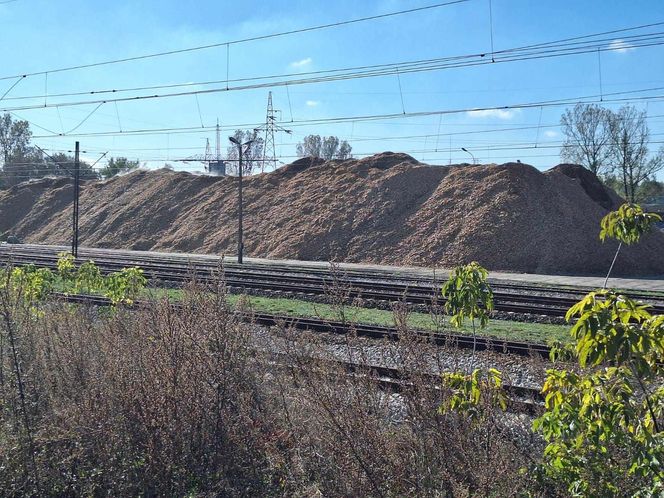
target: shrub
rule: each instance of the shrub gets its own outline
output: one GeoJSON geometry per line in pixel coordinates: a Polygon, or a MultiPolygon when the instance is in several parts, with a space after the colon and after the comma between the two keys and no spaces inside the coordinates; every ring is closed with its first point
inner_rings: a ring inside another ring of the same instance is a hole
{"type": "Polygon", "coordinates": [[[0,345],[14,336],[16,356],[0,346],[0,487],[4,496],[318,496],[503,496],[524,490],[528,478],[518,475],[518,468],[528,464],[532,446],[522,420],[508,422],[492,415],[472,424],[453,413],[441,414],[436,409],[447,395],[432,387],[426,375],[417,375],[417,369],[439,354],[438,348],[404,328],[399,342],[365,343],[350,334],[339,344],[281,327],[270,333],[240,321],[236,311],[228,307],[222,285],[220,289],[187,288],[183,302],[175,304],[164,298],[145,307],[119,308],[113,313],[100,313],[97,308],[55,302],[27,303],[6,288],[0,293],[0,345]],[[333,358],[347,361],[388,363],[409,373],[400,392],[382,390],[370,368],[352,375],[333,358]],[[23,386],[23,406],[15,381],[19,377],[23,386]]]}

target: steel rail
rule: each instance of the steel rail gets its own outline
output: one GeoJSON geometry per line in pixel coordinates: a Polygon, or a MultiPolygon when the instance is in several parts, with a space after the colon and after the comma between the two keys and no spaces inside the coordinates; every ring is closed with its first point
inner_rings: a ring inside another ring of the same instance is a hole
{"type": "MultiPolygon", "coordinates": [[[[147,277],[155,282],[180,283],[196,278],[205,281],[216,280],[223,269],[223,280],[229,287],[243,289],[262,290],[314,295],[326,295],[337,285],[351,298],[425,305],[444,304],[444,299],[439,294],[439,284],[435,282],[407,281],[407,277],[383,279],[374,272],[356,272],[350,275],[345,270],[336,275],[329,270],[261,264],[235,265],[221,262],[218,258],[143,254],[127,251],[82,249],[80,262],[91,258],[106,273],[137,265],[143,269],[147,277]]],[[[555,289],[538,288],[539,294],[535,294],[530,286],[520,286],[516,289],[527,293],[509,291],[510,287],[498,285],[494,293],[494,307],[496,311],[523,314],[533,314],[551,317],[563,317],[568,309],[582,296],[578,293],[574,295],[566,288],[567,295],[546,295],[541,292],[558,293],[555,289]]],[[[0,248],[0,260],[17,264],[33,264],[54,268],[58,251],[51,247],[5,245],[0,248]]],[[[652,303],[653,313],[664,313],[664,304],[652,303]]],[[[643,294],[642,298],[653,300],[653,296],[643,294]]]]}
{"type": "MultiPolygon", "coordinates": [[[[327,364],[341,367],[348,373],[354,376],[371,376],[371,380],[384,388],[400,392],[404,390],[417,388],[423,382],[427,389],[442,389],[440,374],[421,371],[408,371],[383,365],[359,363],[336,359],[313,357],[306,358],[320,364],[327,364]]],[[[240,319],[246,322],[266,326],[285,326],[309,331],[339,334],[355,333],[359,336],[399,340],[398,330],[393,328],[356,324],[348,324],[311,318],[306,319],[267,314],[240,313],[240,319]]],[[[503,389],[511,396],[508,400],[508,409],[513,412],[533,414],[539,414],[542,410],[543,397],[539,388],[507,384],[503,384],[503,389]]],[[[477,350],[488,350],[521,355],[543,354],[549,347],[542,345],[502,341],[494,342],[491,338],[477,337],[477,350]]],[[[444,342],[442,335],[415,331],[425,339],[437,345],[452,345],[462,348],[473,347],[473,339],[466,336],[446,335],[444,342]]],[[[89,295],[53,294],[54,299],[69,303],[90,306],[111,306],[110,300],[99,296],[89,295]]],[[[149,301],[143,300],[134,302],[128,309],[138,309],[152,305],[149,301]]],[[[288,359],[287,354],[270,352],[271,355],[288,359]]],[[[172,303],[173,306],[182,306],[177,303],[172,303]]]]}
{"type": "MultiPolygon", "coordinates": [[[[84,259],[93,259],[100,257],[119,260],[125,262],[129,260],[137,264],[147,262],[155,262],[216,268],[222,264],[222,257],[212,255],[185,253],[161,253],[115,249],[91,248],[81,248],[82,253],[87,255],[84,259]]],[[[407,281],[417,283],[426,282],[430,284],[440,285],[441,281],[420,274],[415,275],[405,268],[398,273],[385,269],[369,268],[345,268],[338,272],[350,278],[355,278],[385,281],[407,281]]],[[[223,261],[223,267],[227,269],[250,269],[316,276],[328,276],[332,273],[329,268],[308,265],[306,261],[298,264],[275,262],[250,262],[244,265],[238,265],[231,261],[223,261]]],[[[590,287],[568,286],[541,284],[522,284],[489,278],[493,288],[498,289],[532,291],[542,293],[567,294],[576,298],[594,288],[590,287]]],[[[68,249],[64,246],[25,244],[0,244],[0,253],[7,253],[33,255],[37,253],[52,255],[68,249]]],[[[664,292],[647,293],[632,290],[627,293],[635,299],[664,299],[664,292]]]]}
{"type": "MultiPolygon", "coordinates": [[[[360,337],[400,341],[400,333],[398,328],[379,325],[356,323],[322,319],[315,317],[294,317],[294,316],[252,312],[241,315],[244,320],[263,326],[284,326],[314,332],[340,335],[355,334],[360,337]]],[[[413,330],[414,335],[419,339],[438,346],[445,346],[463,349],[474,349],[478,351],[489,351],[499,353],[507,353],[522,356],[534,356],[549,359],[551,349],[548,345],[519,341],[514,341],[484,336],[473,337],[467,334],[460,334],[419,330],[413,330]]],[[[102,296],[54,293],[54,297],[72,303],[97,306],[110,306],[110,301],[102,296]]],[[[136,308],[150,306],[150,300],[140,300],[135,303],[136,308]]]]}

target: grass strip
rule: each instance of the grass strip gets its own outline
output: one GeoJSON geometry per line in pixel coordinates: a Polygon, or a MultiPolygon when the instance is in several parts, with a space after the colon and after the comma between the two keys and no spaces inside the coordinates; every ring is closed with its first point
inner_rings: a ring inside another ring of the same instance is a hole
{"type": "MultiPolygon", "coordinates": [[[[235,305],[241,299],[246,300],[255,311],[297,317],[313,317],[330,320],[341,320],[342,310],[332,305],[294,299],[239,295],[227,295],[230,304],[235,305]]],[[[568,326],[500,320],[490,320],[488,326],[482,331],[477,330],[479,335],[507,340],[549,344],[555,341],[571,342],[568,326]]],[[[368,308],[344,306],[343,311],[346,321],[374,325],[395,326],[394,313],[390,311],[368,308]]],[[[472,334],[472,327],[468,321],[461,330],[453,328],[445,317],[443,329],[437,326],[432,316],[426,313],[414,312],[408,315],[407,324],[414,329],[472,334]]],[[[150,289],[149,294],[153,297],[168,295],[170,299],[179,300],[182,296],[182,291],[178,289],[150,289]]]]}

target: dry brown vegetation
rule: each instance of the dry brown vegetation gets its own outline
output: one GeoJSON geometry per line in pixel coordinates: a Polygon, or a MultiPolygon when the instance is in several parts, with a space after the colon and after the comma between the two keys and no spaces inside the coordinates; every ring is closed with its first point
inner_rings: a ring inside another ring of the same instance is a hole
{"type": "MultiPolygon", "coordinates": [[[[245,243],[248,256],[310,260],[453,266],[475,260],[488,269],[550,273],[572,272],[586,274],[606,272],[617,244],[598,241],[599,219],[621,203],[616,194],[603,186],[593,174],[579,166],[563,165],[544,172],[522,163],[448,167],[421,164],[407,154],[385,153],[359,160],[329,161],[302,159],[273,172],[245,179],[245,243]]],[[[236,251],[237,179],[192,175],[184,172],[161,171],[139,171],[106,181],[84,184],[81,195],[81,244],[96,247],[189,251],[222,254],[236,251]]],[[[28,242],[69,244],[71,224],[71,183],[65,179],[45,179],[0,191],[0,232],[9,232],[28,242]]],[[[664,233],[649,235],[641,245],[622,251],[613,273],[627,275],[664,275],[664,233]]]]}
{"type": "MultiPolygon", "coordinates": [[[[35,309],[25,306],[10,293],[0,295],[0,486],[3,496],[474,496],[515,496],[533,484],[518,468],[529,466],[541,442],[530,434],[527,418],[493,414],[478,424],[454,415],[441,415],[436,411],[444,394],[413,374],[411,386],[398,394],[380,389],[371,375],[351,375],[325,360],[318,340],[284,328],[257,343],[255,328],[242,322],[226,304],[222,288],[213,293],[191,287],[181,307],[164,300],[139,310],[113,310],[53,303],[35,309]]],[[[393,353],[392,363],[406,371],[424,363],[430,346],[402,329],[403,339],[393,353]]],[[[339,347],[350,361],[360,362],[364,359],[352,336],[339,347]]]]}

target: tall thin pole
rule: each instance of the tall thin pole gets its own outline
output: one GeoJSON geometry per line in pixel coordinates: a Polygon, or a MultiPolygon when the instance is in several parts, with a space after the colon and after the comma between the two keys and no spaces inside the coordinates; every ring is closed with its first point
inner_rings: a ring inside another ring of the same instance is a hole
{"type": "Polygon", "coordinates": [[[72,248],[72,255],[77,258],[78,255],[79,220],[79,206],[80,184],[80,173],[79,150],[79,144],[78,140],[75,144],[74,173],[74,183],[73,214],[73,225],[72,248]]]}
{"type": "Polygon", "coordinates": [[[238,168],[239,180],[239,186],[238,199],[239,207],[238,230],[238,263],[241,264],[243,263],[243,203],[242,192],[243,166],[242,162],[243,150],[243,145],[238,143],[239,155],[239,164],[238,168]]]}
{"type": "Polygon", "coordinates": [[[268,99],[265,128],[265,137],[263,147],[263,160],[261,164],[261,172],[264,173],[266,164],[270,164],[275,171],[276,167],[276,152],[274,139],[275,123],[276,118],[272,100],[272,92],[270,91],[268,95],[268,99]]]}
{"type": "Polygon", "coordinates": [[[472,157],[473,165],[476,164],[476,160],[474,155],[468,150],[464,147],[462,147],[461,150],[467,153],[472,157]]]}
{"type": "Polygon", "coordinates": [[[222,160],[221,155],[221,147],[220,132],[220,128],[219,121],[217,118],[216,129],[216,145],[215,152],[216,154],[215,159],[216,161],[220,161],[222,160]]]}

